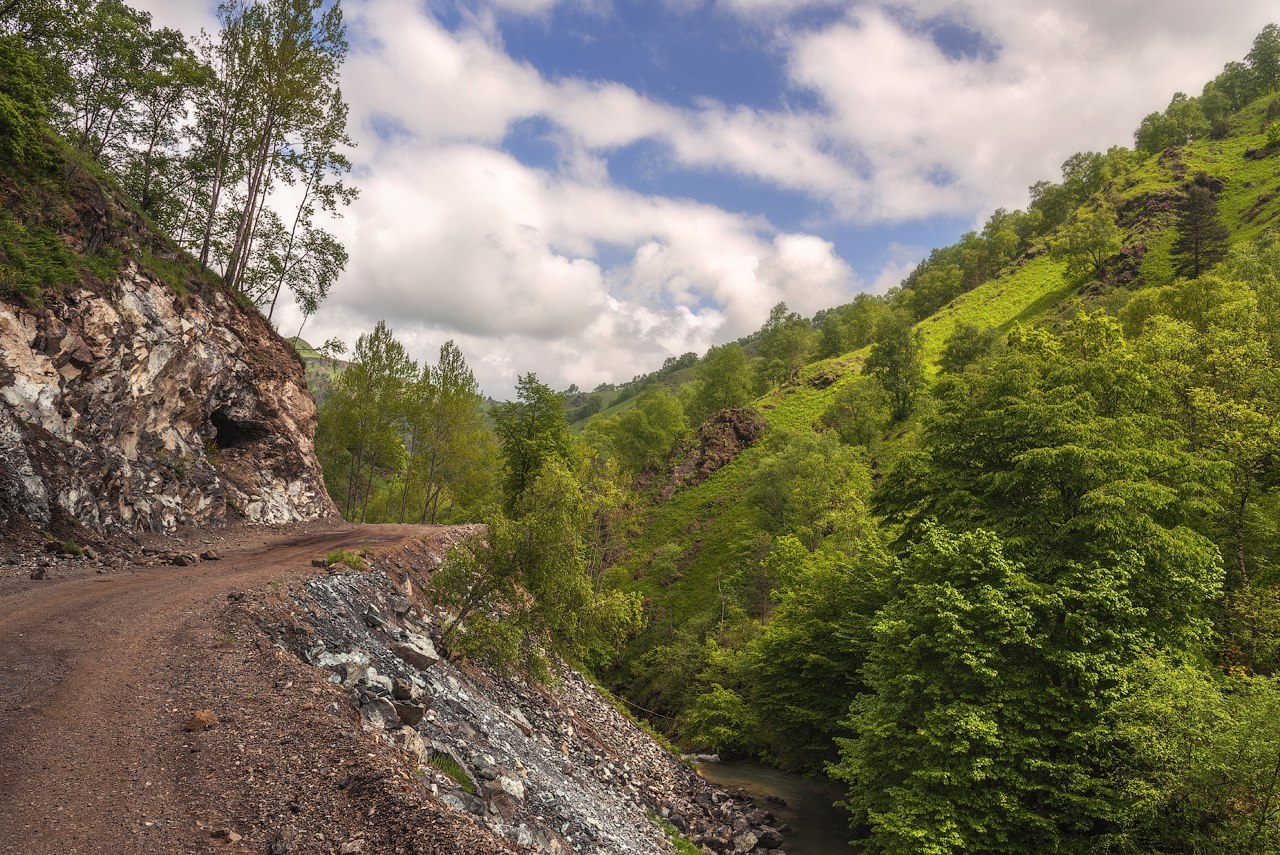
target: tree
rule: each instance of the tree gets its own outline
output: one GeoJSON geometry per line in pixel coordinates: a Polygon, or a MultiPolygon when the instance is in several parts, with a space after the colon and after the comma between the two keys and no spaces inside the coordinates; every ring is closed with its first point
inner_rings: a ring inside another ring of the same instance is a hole
{"type": "Polygon", "coordinates": [[[949,336],[939,360],[939,369],[945,373],[955,373],[961,371],[978,360],[995,352],[1003,337],[999,331],[991,328],[983,328],[967,323],[961,323],[949,336]]]}
{"type": "Polygon", "coordinates": [[[676,443],[687,432],[687,421],[679,401],[662,386],[655,386],[643,392],[637,399],[635,407],[617,416],[611,427],[612,444],[620,466],[624,471],[637,475],[661,466],[667,459],[676,443]]]}
{"type": "Polygon", "coordinates": [[[876,378],[892,401],[892,420],[900,421],[910,414],[916,395],[924,384],[923,366],[920,354],[921,334],[914,326],[910,317],[904,313],[896,312],[887,317],[877,330],[876,338],[863,368],[863,374],[876,378]]]}
{"type": "Polygon", "coordinates": [[[1179,205],[1176,227],[1177,235],[1171,250],[1179,274],[1194,278],[1227,255],[1229,232],[1219,215],[1216,198],[1211,190],[1198,184],[1191,184],[1179,205]]]}
{"type": "Polygon", "coordinates": [[[245,181],[223,277],[226,285],[240,288],[258,222],[259,212],[281,170],[291,167],[285,155],[300,136],[317,124],[312,118],[332,109],[338,69],[347,49],[340,3],[326,7],[320,0],[267,0],[246,10],[243,50],[250,73],[251,98],[248,103],[252,123],[243,128],[242,152],[245,181]]]}
{"type": "Polygon", "coordinates": [[[759,333],[759,352],[762,359],[759,372],[763,387],[767,388],[781,384],[794,376],[807,362],[814,336],[812,328],[806,320],[796,313],[789,311],[785,303],[779,303],[772,309],[768,320],[759,333]]]}
{"type": "Polygon", "coordinates": [[[515,514],[521,506],[521,498],[537,476],[542,467],[552,460],[569,461],[573,453],[573,439],[565,419],[563,398],[548,386],[538,381],[534,373],[519,376],[516,401],[499,403],[491,412],[504,461],[504,481],[505,503],[508,513],[515,514]]]}
{"type": "Polygon", "coordinates": [[[558,458],[546,459],[517,501],[514,517],[496,514],[487,521],[487,533],[453,551],[434,578],[431,589],[434,601],[455,611],[443,635],[447,649],[483,659],[499,666],[518,664],[537,680],[549,677],[547,654],[559,655],[575,663],[592,661],[605,649],[611,649],[638,626],[640,614],[639,596],[596,590],[586,573],[585,536],[593,511],[591,498],[558,458]]]}
{"type": "Polygon", "coordinates": [[[834,525],[834,517],[843,512],[861,496],[870,492],[870,477],[860,455],[831,434],[801,430],[780,432],[771,436],[765,448],[766,453],[757,468],[756,481],[749,494],[750,503],[763,513],[763,529],[776,535],[793,534],[810,549],[816,548],[820,540],[834,525]]]}
{"type": "Polygon", "coordinates": [[[131,127],[131,144],[120,156],[122,182],[146,213],[160,223],[173,224],[180,219],[178,187],[182,181],[182,126],[187,114],[186,105],[194,90],[206,82],[206,68],[199,64],[182,34],[165,28],[157,32],[146,46],[146,60],[135,101],[135,113],[131,127]]]}
{"type": "Polygon", "coordinates": [[[1136,149],[1149,154],[1155,154],[1171,147],[1182,146],[1209,133],[1210,125],[1199,105],[1198,99],[1188,98],[1185,93],[1177,92],[1163,113],[1151,113],[1143,119],[1134,135],[1136,149]]]}
{"type": "Polygon", "coordinates": [[[1273,92],[1280,84],[1280,27],[1273,23],[1265,26],[1255,39],[1250,51],[1246,56],[1246,61],[1253,76],[1255,88],[1263,92],[1273,92]]]}
{"type": "Polygon", "coordinates": [[[1067,276],[1074,278],[1089,276],[1099,280],[1105,276],[1105,262],[1122,248],[1121,232],[1115,221],[1115,214],[1110,205],[1104,204],[1095,209],[1078,211],[1072,221],[1064,228],[1061,238],[1053,243],[1052,249],[1054,257],[1067,262],[1067,276]]]}
{"type": "Polygon", "coordinates": [[[857,377],[845,382],[837,391],[821,417],[822,426],[833,429],[843,442],[850,445],[861,446],[870,451],[878,446],[890,421],[890,401],[881,384],[873,377],[857,377]]]}
{"type": "Polygon", "coordinates": [[[752,378],[746,354],[741,345],[732,342],[721,346],[714,346],[709,349],[697,367],[697,378],[700,384],[695,398],[693,415],[698,422],[723,409],[740,406],[752,399],[752,378]]]}
{"type": "Polygon", "coordinates": [[[1114,771],[1133,762],[1131,750],[1114,739],[1111,716],[1130,693],[1127,672],[1151,642],[1141,625],[1145,613],[1126,595],[1143,564],[1136,552],[1064,567],[1056,578],[1045,578],[1041,569],[1013,559],[999,537],[982,529],[961,533],[928,524],[902,560],[887,603],[874,618],[874,640],[863,672],[869,691],[853,702],[849,723],[855,738],[838,740],[843,760],[831,770],[849,784],[854,823],[869,828],[869,851],[891,853],[1099,851],[1116,848],[1118,832],[1135,814],[1135,794],[1114,771]]]}
{"type": "Polygon", "coordinates": [[[324,457],[331,462],[326,472],[326,480],[346,519],[361,522],[367,514],[376,476],[398,470],[404,449],[400,431],[404,413],[404,391],[418,370],[385,322],[379,321],[373,332],[358,338],[351,363],[338,375],[322,408],[320,417],[321,433],[317,441],[326,451],[324,457]]]}
{"type": "Polygon", "coordinates": [[[436,366],[425,365],[409,389],[407,453],[399,521],[404,522],[411,490],[421,489],[420,511],[415,508],[415,517],[423,523],[436,524],[447,496],[456,502],[470,493],[481,471],[492,464],[484,448],[492,441],[483,419],[482,398],[473,374],[455,343],[451,339],[441,346],[436,366]]]}
{"type": "Polygon", "coordinates": [[[0,36],[0,155],[14,163],[27,163],[42,159],[44,129],[48,116],[46,105],[49,93],[37,56],[26,48],[17,36],[0,36]]]}
{"type": "Polygon", "coordinates": [[[836,757],[835,737],[849,733],[844,721],[851,701],[866,688],[861,673],[873,641],[872,620],[887,596],[889,562],[872,535],[852,554],[822,549],[811,553],[796,539],[783,536],[775,543],[775,553],[789,554],[792,567],[780,577],[772,596],[776,607],[769,621],[747,647],[748,698],[757,717],[756,736],[769,756],[786,767],[816,773],[836,757]]]}

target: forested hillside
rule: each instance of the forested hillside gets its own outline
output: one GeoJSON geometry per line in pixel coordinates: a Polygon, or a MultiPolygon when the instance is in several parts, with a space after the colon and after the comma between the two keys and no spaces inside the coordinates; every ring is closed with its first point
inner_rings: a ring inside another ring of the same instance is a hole
{"type": "MultiPolygon", "coordinates": [[[[954,245],[935,250],[897,289],[803,318],[779,304],[759,332],[612,388],[558,394],[526,375],[517,400],[494,409],[495,443],[467,471],[499,473],[502,483],[432,469],[415,420],[425,406],[390,401],[445,401],[452,381],[410,364],[383,328],[362,340],[338,390],[372,366],[394,379],[384,400],[371,382],[360,406],[326,406],[331,432],[360,412],[381,419],[384,442],[334,432],[332,490],[354,519],[431,515],[435,494],[456,514],[483,516],[492,535],[447,563],[435,594],[458,618],[450,633],[458,652],[533,667],[528,639],[593,667],[656,727],[687,747],[761,759],[845,782],[856,837],[871,851],[1269,851],[1280,847],[1280,567],[1280,472],[1276,468],[1280,405],[1280,169],[1280,30],[1271,27],[1195,99],[1179,94],[1135,131],[1135,147],[1076,154],[1063,163],[1061,181],[1034,184],[1027,211],[998,211],[954,245]],[[566,430],[566,407],[582,422],[576,438],[566,430]]],[[[474,391],[464,417],[474,437],[488,436],[474,391]]]]}
{"type": "MultiPolygon", "coordinates": [[[[427,590],[447,654],[548,678],[554,656],[586,669],[675,744],[834,778],[846,787],[853,837],[869,852],[1280,852],[1280,232],[1280,28],[1271,26],[1195,98],[1180,93],[1136,128],[1132,144],[1068,157],[1057,180],[1033,184],[1026,210],[997,210],[954,244],[936,249],[896,288],[804,317],[779,303],[759,331],[618,384],[559,392],[524,372],[512,401],[488,402],[454,340],[420,363],[385,321],[343,347],[294,345],[313,361],[320,400],[316,445],[328,491],[346,519],[358,522],[484,522],[484,532],[453,551],[427,590]]],[[[36,312],[69,284],[113,280],[129,256],[151,278],[171,285],[175,328],[188,287],[231,299],[269,319],[287,293],[309,318],[347,262],[345,250],[322,226],[349,201],[346,108],[336,81],[347,43],[339,5],[302,0],[220,4],[218,33],[188,40],[121,2],[0,3],[0,297],[36,312]],[[98,210],[69,212],[61,201],[99,183],[133,202],[115,207],[148,226],[146,246],[71,238],[98,210]]],[[[229,443],[254,437],[222,417],[206,429],[229,443]]],[[[188,464],[161,457],[166,479],[184,481],[188,464]]],[[[212,467],[220,459],[218,442],[195,452],[212,467]]]]}

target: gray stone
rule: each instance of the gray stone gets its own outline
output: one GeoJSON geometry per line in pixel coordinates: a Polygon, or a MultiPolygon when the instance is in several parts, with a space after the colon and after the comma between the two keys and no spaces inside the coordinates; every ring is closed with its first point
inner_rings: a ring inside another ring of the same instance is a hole
{"type": "Polygon", "coordinates": [[[427,670],[438,662],[440,657],[430,639],[416,634],[408,634],[405,641],[391,644],[390,648],[393,653],[414,667],[420,670],[427,670]]]}
{"type": "Polygon", "coordinates": [[[401,727],[402,723],[392,703],[384,698],[375,698],[361,706],[361,717],[372,726],[386,730],[395,730],[401,727]]]}
{"type": "Polygon", "coordinates": [[[784,840],[782,833],[773,827],[766,826],[757,831],[758,845],[768,849],[778,849],[782,847],[784,840]]]}
{"type": "Polygon", "coordinates": [[[400,720],[407,726],[412,727],[418,724],[422,719],[426,712],[426,708],[419,704],[412,704],[400,702],[393,702],[393,706],[400,720]]]}

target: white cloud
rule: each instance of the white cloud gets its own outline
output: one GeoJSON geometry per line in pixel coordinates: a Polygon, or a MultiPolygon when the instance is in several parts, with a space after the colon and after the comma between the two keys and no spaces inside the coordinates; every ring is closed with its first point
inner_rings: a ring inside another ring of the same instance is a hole
{"type": "MultiPolygon", "coordinates": [[[[1233,0],[1229,13],[1201,0],[1032,0],[1014,5],[1004,0],[714,0],[721,11],[749,23],[785,65],[788,103],[674,105],[648,96],[624,80],[552,77],[504,49],[501,27],[514,17],[549,17],[559,0],[491,0],[461,6],[472,16],[449,30],[418,0],[347,0],[353,47],[343,71],[361,170],[362,198],[338,226],[351,253],[350,268],[307,334],[348,338],[383,316],[425,358],[447,337],[457,337],[488,391],[505,395],[518,372],[532,369],[556,385],[617,380],[654,367],[667,355],[705,347],[756,329],[779,299],[804,313],[844,301],[860,286],[857,276],[828,239],[836,227],[911,222],[939,214],[979,220],[994,206],[1025,206],[1027,185],[1055,174],[1072,152],[1124,143],[1143,114],[1163,107],[1176,88],[1194,94],[1229,58],[1239,58],[1274,11],[1272,0],[1233,0]],[[704,201],[637,194],[612,182],[609,163],[619,150],[643,140],[656,144],[671,171],[712,172],[801,193],[821,235],[784,233],[760,213],[730,213],[704,201]],[[552,167],[536,169],[500,150],[514,126],[529,118],[545,122],[558,154],[552,167]],[[973,55],[948,55],[934,42],[938,22],[970,30],[984,49],[973,55]],[[831,9],[829,23],[795,25],[794,12],[831,9]]],[[[203,2],[137,1],[165,25],[213,27],[210,7],[203,2]]],[[[927,248],[902,246],[891,249],[869,288],[882,292],[907,274],[927,248]]],[[[697,0],[664,0],[675,27],[697,0]]],[[[608,27],[609,0],[568,0],[597,13],[608,27]]]]}
{"type": "MultiPolygon", "coordinates": [[[[558,387],[614,381],[653,369],[668,355],[704,349],[757,328],[780,300],[805,313],[848,300],[857,289],[857,278],[828,241],[810,235],[778,234],[763,220],[736,215],[696,202],[644,196],[602,183],[530,168],[501,152],[470,143],[419,150],[408,146],[386,147],[371,168],[362,197],[338,225],[353,260],[342,282],[308,330],[308,336],[352,338],[382,318],[410,344],[418,358],[430,358],[443,337],[454,336],[472,347],[467,352],[486,391],[509,393],[518,372],[534,370],[558,387]],[[607,271],[600,267],[603,254],[618,259],[607,271]]],[[[280,325],[295,330],[300,320],[290,308],[280,325]]]]}

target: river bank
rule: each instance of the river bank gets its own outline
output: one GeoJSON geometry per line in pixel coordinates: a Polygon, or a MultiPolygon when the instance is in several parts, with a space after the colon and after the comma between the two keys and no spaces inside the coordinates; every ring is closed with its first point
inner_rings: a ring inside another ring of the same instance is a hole
{"type": "Polygon", "coordinates": [[[785,850],[791,855],[844,855],[858,851],[847,842],[850,835],[847,815],[833,804],[845,795],[839,786],[827,781],[816,781],[760,764],[720,762],[701,762],[696,769],[707,780],[724,787],[744,789],[764,805],[770,796],[785,801],[785,807],[769,800],[767,807],[780,821],[788,824],[794,830],[786,835],[785,850]]]}

